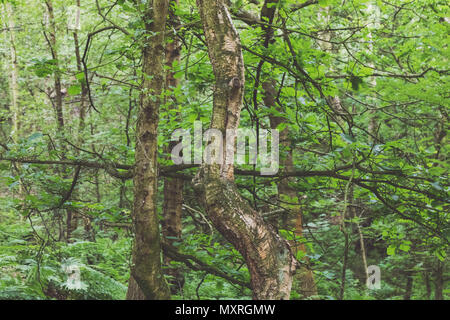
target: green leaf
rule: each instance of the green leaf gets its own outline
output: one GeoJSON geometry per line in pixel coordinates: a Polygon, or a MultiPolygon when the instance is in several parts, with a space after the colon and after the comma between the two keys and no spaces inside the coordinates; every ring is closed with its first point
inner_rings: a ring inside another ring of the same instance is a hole
{"type": "Polygon", "coordinates": [[[329,5],[330,1],[331,0],[320,0],[318,1],[320,6],[325,7],[327,7],[329,5]]]}
{"type": "Polygon", "coordinates": [[[401,244],[399,247],[400,250],[407,252],[410,250],[410,246],[406,244],[401,244]]]}
{"type": "Polygon", "coordinates": [[[79,85],[74,85],[70,87],[69,86],[68,93],[70,95],[77,95],[81,93],[81,86],[79,85]]]}
{"type": "Polygon", "coordinates": [[[287,123],[283,122],[279,124],[276,129],[281,132],[282,131],[287,127],[287,123]]]}
{"type": "Polygon", "coordinates": [[[390,245],[387,249],[387,254],[390,255],[395,255],[396,251],[396,250],[395,246],[390,245]]]}
{"type": "Polygon", "coordinates": [[[75,76],[77,80],[81,83],[84,83],[85,81],[85,74],[82,72],[78,73],[75,76]]]}

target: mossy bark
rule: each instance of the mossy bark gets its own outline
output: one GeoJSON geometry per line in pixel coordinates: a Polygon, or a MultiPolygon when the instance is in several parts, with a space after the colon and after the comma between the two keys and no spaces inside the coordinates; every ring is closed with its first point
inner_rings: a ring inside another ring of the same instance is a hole
{"type": "MultiPolygon", "coordinates": [[[[171,244],[177,239],[181,239],[182,225],[182,220],[183,189],[184,183],[182,178],[172,177],[165,177],[163,191],[164,195],[163,210],[162,233],[168,243],[171,244]]],[[[179,64],[180,60],[181,44],[177,36],[173,35],[166,45],[166,65],[168,69],[166,73],[166,89],[170,91],[179,85],[179,80],[175,75],[175,70],[172,69],[175,63],[179,64]]],[[[172,266],[166,269],[165,274],[169,276],[168,281],[170,285],[170,290],[172,294],[180,294],[183,288],[184,282],[184,278],[183,274],[179,268],[175,268],[172,266]]],[[[171,29],[178,27],[180,23],[175,11],[176,7],[180,2],[177,0],[170,0],[168,27],[171,29]]],[[[166,103],[168,103],[170,109],[176,109],[177,105],[177,98],[173,92],[167,99],[166,103]]],[[[163,261],[166,266],[170,266],[171,258],[165,255],[163,261]]],[[[167,154],[176,144],[175,140],[168,145],[167,154]]],[[[175,118],[179,120],[180,116],[177,111],[175,118]]]]}
{"type": "Polygon", "coordinates": [[[164,34],[168,9],[168,0],[155,0],[150,3],[147,11],[144,16],[145,27],[150,35],[143,45],[143,76],[136,132],[134,191],[134,205],[132,215],[135,234],[135,241],[133,251],[133,265],[131,271],[131,275],[139,286],[146,299],[166,299],[170,298],[168,287],[162,272],[161,259],[161,248],[156,204],[157,184],[157,132],[159,117],[159,107],[161,103],[161,95],[164,84],[164,34]]]}

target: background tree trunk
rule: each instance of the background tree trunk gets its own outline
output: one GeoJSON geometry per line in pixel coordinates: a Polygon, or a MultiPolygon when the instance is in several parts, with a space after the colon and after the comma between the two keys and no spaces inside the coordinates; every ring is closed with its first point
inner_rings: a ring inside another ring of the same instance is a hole
{"type": "MultiPolygon", "coordinates": [[[[57,42],[57,30],[54,12],[53,2],[50,0],[46,0],[45,2],[47,10],[49,26],[44,32],[54,63],[54,88],[53,95],[50,95],[50,99],[54,96],[54,102],[52,99],[52,103],[55,109],[56,114],[57,134],[62,153],[61,158],[65,160],[67,151],[65,139],[65,125],[63,109],[63,96],[61,74],[59,67],[59,58],[57,42]]],[[[73,210],[69,208],[66,211],[65,236],[66,242],[70,241],[72,231],[74,230],[73,221],[75,218],[73,210]]],[[[62,165],[61,171],[65,179],[67,178],[66,171],[66,167],[62,165]]]]}
{"type": "Polygon", "coordinates": [[[18,101],[18,65],[16,47],[15,32],[15,28],[14,13],[11,4],[7,1],[4,5],[6,15],[7,27],[9,36],[10,58],[10,89],[11,103],[10,110],[12,114],[12,126],[13,130],[11,135],[13,139],[13,141],[17,143],[19,135],[20,125],[20,118],[21,112],[18,101]]]}
{"type": "MultiPolygon", "coordinates": [[[[7,44],[7,33],[9,36],[9,41],[10,57],[9,70],[10,104],[10,111],[12,114],[12,128],[11,137],[14,143],[18,143],[19,141],[21,124],[21,117],[22,111],[18,101],[19,95],[19,88],[18,83],[19,71],[17,58],[16,41],[15,29],[14,10],[10,2],[3,3],[4,9],[4,20],[6,29],[8,33],[5,32],[5,41],[7,44]]],[[[22,197],[25,191],[25,187],[22,180],[20,178],[18,196],[22,197]]],[[[16,162],[13,166],[15,171],[19,172],[21,165],[16,162]]]]}
{"type": "Polygon", "coordinates": [[[435,271],[434,279],[435,289],[435,294],[434,299],[437,300],[443,300],[444,279],[444,262],[437,260],[435,271]]]}
{"type": "MultiPolygon", "coordinates": [[[[282,207],[287,210],[283,214],[281,228],[288,230],[293,231],[293,235],[297,238],[303,238],[303,216],[297,190],[289,184],[293,182],[293,178],[287,178],[281,180],[277,185],[278,193],[278,197],[282,207]]],[[[294,276],[293,290],[298,290],[301,296],[305,298],[317,295],[317,289],[312,271],[308,266],[309,260],[306,256],[306,247],[303,242],[294,240],[290,243],[293,252],[297,258],[299,252],[303,252],[303,259],[304,264],[299,267],[294,276]]],[[[293,160],[293,151],[290,142],[288,128],[284,128],[280,133],[280,142],[282,149],[286,152],[285,157],[281,157],[281,165],[286,173],[294,171],[293,160]]],[[[267,107],[272,107],[276,108],[282,113],[281,108],[277,107],[275,100],[276,95],[275,80],[269,80],[262,84],[264,91],[264,102],[267,107]]],[[[270,115],[271,128],[275,129],[282,123],[286,122],[285,118],[270,115]]]]}
{"type": "MultiPolygon", "coordinates": [[[[298,197],[298,194],[294,187],[291,187],[292,178],[281,179],[277,186],[278,192],[278,197],[286,211],[283,215],[281,228],[288,230],[292,230],[295,237],[303,237],[303,217],[298,197]]],[[[306,264],[299,267],[294,276],[293,290],[298,290],[301,296],[306,298],[312,296],[317,295],[317,289],[312,271],[307,267],[308,261],[306,255],[302,261],[306,264]]],[[[266,0],[261,11],[261,21],[267,21],[268,25],[263,25],[262,29],[264,33],[264,40],[263,47],[268,48],[269,44],[273,42],[273,30],[271,26],[275,16],[277,0],[266,0]]],[[[276,102],[277,92],[275,79],[268,78],[262,82],[262,87],[264,91],[263,100],[266,107],[276,109],[281,113],[285,112],[284,108],[278,106],[276,102]]],[[[286,153],[285,157],[281,157],[280,163],[286,172],[293,171],[293,152],[289,137],[289,132],[288,128],[284,128],[280,133],[280,143],[283,149],[286,153]]],[[[301,251],[306,254],[306,245],[295,240],[290,242],[291,248],[295,256],[301,251]]],[[[277,117],[270,113],[269,116],[272,129],[276,129],[281,123],[285,123],[286,119],[282,117],[277,117]]],[[[259,79],[264,61],[265,60],[261,60],[258,66],[257,75],[257,81],[255,90],[257,90],[259,85],[259,79]]]]}
{"type": "Polygon", "coordinates": [[[403,299],[406,300],[411,300],[412,293],[413,289],[413,276],[414,276],[413,272],[407,272],[407,279],[405,291],[403,299]]]}
{"type": "MultiPolygon", "coordinates": [[[[182,179],[174,177],[172,178],[164,177],[164,192],[162,232],[168,243],[172,244],[177,239],[181,240],[182,226],[182,220],[183,189],[184,183],[182,179]]],[[[176,34],[172,33],[170,40],[166,46],[166,65],[168,69],[166,76],[166,89],[170,91],[179,85],[179,81],[175,76],[175,72],[172,68],[174,64],[178,65],[180,61],[181,44],[176,34]]],[[[165,272],[171,277],[168,280],[172,294],[179,294],[182,290],[184,283],[184,277],[181,271],[172,267],[168,267],[165,272]]],[[[171,0],[169,10],[169,16],[168,25],[171,30],[179,26],[179,20],[175,12],[176,7],[180,2],[177,0],[171,0]]],[[[175,93],[168,97],[169,109],[175,109],[178,107],[175,93]]],[[[166,153],[170,153],[170,151],[176,144],[175,140],[169,144],[166,153]]],[[[164,255],[164,264],[169,266],[171,260],[168,256],[164,255]]],[[[180,118],[178,111],[175,117],[178,119],[180,118]]]]}
{"type": "Polygon", "coordinates": [[[46,30],[45,32],[47,41],[55,64],[54,81],[54,89],[55,101],[54,105],[56,112],[57,127],[60,134],[62,138],[64,134],[64,127],[63,104],[62,90],[61,79],[61,74],[59,69],[58,52],[57,47],[56,32],[57,32],[55,19],[54,15],[54,11],[53,4],[51,0],[46,0],[45,3],[47,8],[47,12],[49,19],[49,23],[48,36],[46,30]]]}

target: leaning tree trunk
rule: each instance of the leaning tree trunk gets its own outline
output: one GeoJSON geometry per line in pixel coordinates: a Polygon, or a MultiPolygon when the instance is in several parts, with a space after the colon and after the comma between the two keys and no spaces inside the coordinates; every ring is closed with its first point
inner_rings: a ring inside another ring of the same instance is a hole
{"type": "MultiPolygon", "coordinates": [[[[292,276],[295,270],[296,262],[287,242],[282,239],[240,195],[234,182],[233,165],[228,163],[227,158],[234,157],[234,151],[223,148],[225,153],[220,163],[204,164],[194,182],[196,188],[202,197],[207,212],[214,225],[219,231],[242,255],[245,260],[250,273],[254,299],[289,299],[292,282],[292,276]]],[[[221,131],[225,141],[235,141],[237,133],[232,131],[238,128],[239,120],[244,88],[244,66],[241,46],[239,36],[232,22],[228,9],[223,0],[198,0],[197,4],[200,12],[210,59],[215,77],[214,100],[211,127],[221,131]]]]}
{"type": "Polygon", "coordinates": [[[166,299],[170,298],[168,287],[162,272],[161,261],[161,250],[158,219],[156,205],[157,183],[157,132],[159,117],[159,109],[164,82],[163,66],[164,62],[164,34],[168,9],[168,0],[153,0],[149,5],[144,17],[146,32],[151,35],[143,45],[143,78],[136,132],[135,166],[134,185],[134,206],[132,215],[135,234],[135,241],[133,251],[133,265],[131,271],[131,275],[138,285],[146,299],[166,299]]]}

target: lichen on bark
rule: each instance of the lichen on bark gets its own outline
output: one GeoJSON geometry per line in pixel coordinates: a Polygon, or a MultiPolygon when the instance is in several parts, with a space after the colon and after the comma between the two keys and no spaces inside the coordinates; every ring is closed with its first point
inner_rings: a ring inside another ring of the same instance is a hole
{"type": "MultiPolygon", "coordinates": [[[[289,299],[293,275],[296,265],[296,261],[287,242],[280,237],[263,219],[240,195],[234,182],[233,165],[225,162],[218,164],[204,164],[194,181],[197,192],[201,195],[207,212],[214,225],[221,233],[242,255],[245,260],[250,273],[254,299],[289,299]]],[[[219,0],[214,1],[198,0],[197,2],[202,20],[209,55],[215,77],[213,112],[211,122],[211,128],[220,130],[224,135],[224,139],[235,141],[236,130],[239,125],[240,112],[244,93],[244,64],[239,35],[234,27],[227,7],[223,1],[219,0]]]]}
{"type": "Polygon", "coordinates": [[[133,265],[131,269],[131,277],[135,280],[146,299],[170,299],[170,293],[162,272],[161,261],[161,250],[159,230],[159,224],[156,207],[157,181],[157,134],[159,115],[159,108],[162,102],[161,98],[164,82],[164,34],[169,0],[154,0],[148,4],[144,19],[146,30],[150,35],[142,46],[143,56],[143,76],[136,132],[135,166],[134,185],[134,205],[132,214],[135,236],[133,252],[133,265]]]}

